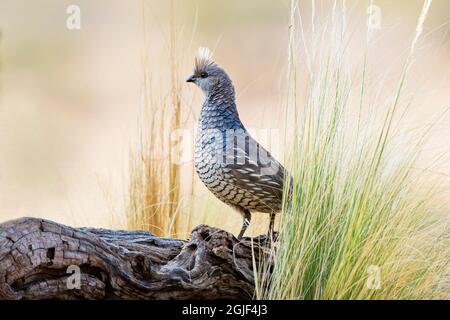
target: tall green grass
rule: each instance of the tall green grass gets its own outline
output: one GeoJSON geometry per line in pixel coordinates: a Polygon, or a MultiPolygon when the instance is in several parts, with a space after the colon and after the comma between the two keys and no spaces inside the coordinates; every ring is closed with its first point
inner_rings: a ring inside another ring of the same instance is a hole
{"type": "Polygon", "coordinates": [[[345,13],[335,2],[329,23],[321,28],[312,22],[317,34],[310,45],[305,40],[297,1],[292,1],[289,49],[289,66],[288,119],[293,119],[287,132],[295,137],[290,167],[294,180],[291,202],[286,204],[281,216],[278,242],[274,245],[270,259],[255,267],[256,299],[427,299],[450,298],[450,290],[443,278],[448,271],[450,255],[450,238],[447,218],[437,215],[436,195],[439,190],[437,183],[428,181],[414,166],[427,135],[427,130],[411,138],[407,144],[399,145],[397,134],[399,114],[405,111],[400,98],[404,88],[416,46],[419,40],[431,1],[427,0],[419,17],[417,27],[396,88],[392,88],[390,104],[384,110],[366,95],[366,54],[360,77],[350,76],[347,65],[349,39],[346,30],[345,13]],[[308,74],[304,95],[300,94],[297,57],[301,48],[298,39],[302,39],[306,49],[305,69],[308,74]],[[379,126],[373,125],[370,108],[379,108],[383,118],[379,126]],[[355,99],[355,81],[359,89],[355,99]],[[356,98],[358,102],[356,110],[352,106],[356,98]]]}

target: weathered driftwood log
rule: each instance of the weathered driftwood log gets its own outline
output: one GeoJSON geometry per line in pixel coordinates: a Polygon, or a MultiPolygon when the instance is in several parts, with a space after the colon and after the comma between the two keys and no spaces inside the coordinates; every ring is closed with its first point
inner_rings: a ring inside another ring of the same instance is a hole
{"type": "Polygon", "coordinates": [[[50,221],[36,218],[23,218],[0,224],[0,299],[216,299],[220,298],[247,299],[252,297],[254,286],[252,252],[256,250],[249,240],[240,242],[231,234],[226,231],[204,225],[196,227],[187,241],[157,237],[145,231],[120,231],[86,228],[73,228],[50,221]]]}

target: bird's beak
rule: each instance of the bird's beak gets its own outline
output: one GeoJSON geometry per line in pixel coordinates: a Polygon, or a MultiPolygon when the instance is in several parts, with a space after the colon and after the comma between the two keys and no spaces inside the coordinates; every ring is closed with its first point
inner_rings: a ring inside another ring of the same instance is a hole
{"type": "Polygon", "coordinates": [[[188,82],[195,82],[196,78],[194,75],[192,75],[185,81],[188,82]]]}

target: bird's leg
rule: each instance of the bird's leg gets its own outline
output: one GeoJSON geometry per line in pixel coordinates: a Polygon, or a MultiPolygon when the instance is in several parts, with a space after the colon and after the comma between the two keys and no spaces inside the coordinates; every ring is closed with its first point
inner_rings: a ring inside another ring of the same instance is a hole
{"type": "Polygon", "coordinates": [[[242,211],[243,217],[243,224],[240,232],[238,236],[238,240],[241,240],[245,232],[251,221],[251,214],[249,210],[245,209],[242,211]]]}
{"type": "Polygon", "coordinates": [[[269,240],[274,240],[275,237],[274,232],[274,225],[276,213],[275,212],[271,212],[270,215],[270,220],[268,233],[267,238],[269,240]]]}

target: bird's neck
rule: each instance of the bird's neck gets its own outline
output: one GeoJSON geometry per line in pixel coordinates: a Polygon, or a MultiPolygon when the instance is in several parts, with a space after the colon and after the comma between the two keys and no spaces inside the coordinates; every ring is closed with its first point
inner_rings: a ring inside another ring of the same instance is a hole
{"type": "Polygon", "coordinates": [[[211,129],[211,128],[218,129],[232,129],[243,128],[236,106],[234,89],[231,85],[231,87],[219,88],[221,90],[216,90],[207,95],[203,104],[199,120],[200,127],[211,129]]]}

